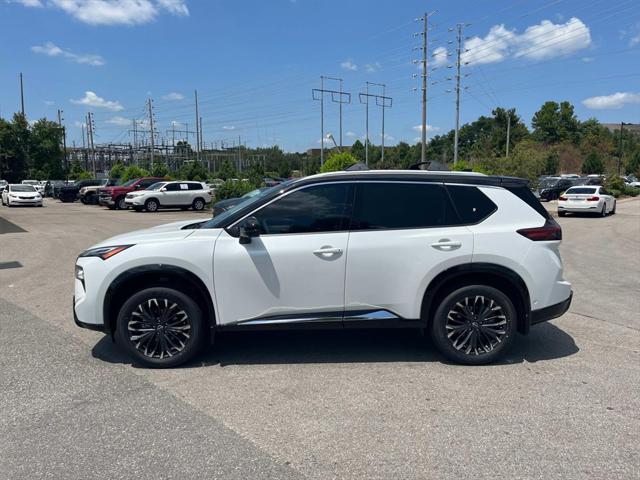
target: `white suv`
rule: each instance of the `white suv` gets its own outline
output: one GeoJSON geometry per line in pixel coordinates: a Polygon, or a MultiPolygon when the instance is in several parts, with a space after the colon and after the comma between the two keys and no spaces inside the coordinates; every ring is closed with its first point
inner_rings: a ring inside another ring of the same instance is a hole
{"type": "Polygon", "coordinates": [[[155,183],[146,189],[127,193],[125,199],[125,204],[137,211],[145,210],[149,212],[154,212],[161,208],[181,208],[185,209],[192,208],[197,211],[203,210],[206,205],[212,201],[212,192],[205,184],[193,181],[170,181],[155,183]]]}
{"type": "Polygon", "coordinates": [[[180,222],[121,235],[105,241],[80,254],[75,269],[74,317],[79,326],[103,331],[112,336],[140,364],[159,367],[178,365],[192,358],[218,331],[273,328],[390,327],[428,329],[437,348],[448,358],[464,364],[484,364],[498,359],[515,340],[516,332],[527,333],[531,325],[560,316],[568,309],[572,298],[571,284],[563,279],[559,247],[562,231],[521,179],[474,174],[413,171],[370,171],[324,174],[286,182],[246,200],[211,220],[180,222]]]}

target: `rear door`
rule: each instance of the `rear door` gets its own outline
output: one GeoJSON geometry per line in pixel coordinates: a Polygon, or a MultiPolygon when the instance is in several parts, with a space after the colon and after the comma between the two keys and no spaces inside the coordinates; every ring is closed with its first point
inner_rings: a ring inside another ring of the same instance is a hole
{"type": "Polygon", "coordinates": [[[444,185],[436,183],[412,182],[359,182],[357,186],[347,256],[347,264],[345,288],[345,327],[349,327],[351,322],[386,320],[397,318],[419,319],[423,293],[429,283],[438,273],[458,264],[471,262],[473,250],[473,236],[466,226],[456,226],[458,222],[444,185]]]}

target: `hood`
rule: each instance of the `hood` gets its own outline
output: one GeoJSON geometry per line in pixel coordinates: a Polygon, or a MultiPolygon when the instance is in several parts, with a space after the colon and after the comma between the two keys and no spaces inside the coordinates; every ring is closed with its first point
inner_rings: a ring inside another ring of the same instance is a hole
{"type": "Polygon", "coordinates": [[[9,194],[21,197],[27,197],[32,198],[37,196],[41,196],[39,192],[15,192],[13,191],[9,194]]]}
{"type": "Polygon", "coordinates": [[[209,221],[209,218],[202,218],[176,222],[145,229],[138,230],[112,237],[92,246],[91,248],[106,246],[160,242],[164,242],[174,240],[180,240],[186,238],[197,230],[191,229],[181,229],[184,227],[202,221],[209,221]]]}

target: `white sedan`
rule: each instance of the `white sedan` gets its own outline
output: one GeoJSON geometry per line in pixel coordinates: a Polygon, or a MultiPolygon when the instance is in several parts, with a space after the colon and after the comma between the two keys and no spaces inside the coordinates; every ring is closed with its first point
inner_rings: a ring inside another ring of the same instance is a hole
{"type": "Polygon", "coordinates": [[[604,217],[608,214],[615,214],[616,210],[616,199],[612,195],[608,193],[604,186],[579,186],[571,187],[558,197],[558,216],[564,216],[568,213],[594,213],[604,217]]]}
{"type": "Polygon", "coordinates": [[[1,201],[2,205],[6,205],[10,207],[21,205],[26,205],[42,207],[43,203],[42,195],[36,190],[34,186],[26,184],[9,184],[2,190],[1,201]]]}

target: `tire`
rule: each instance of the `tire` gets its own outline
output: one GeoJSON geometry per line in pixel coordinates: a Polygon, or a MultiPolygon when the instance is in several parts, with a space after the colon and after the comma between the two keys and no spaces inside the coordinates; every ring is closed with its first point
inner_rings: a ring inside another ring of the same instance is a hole
{"type": "Polygon", "coordinates": [[[117,198],[115,202],[115,208],[118,210],[126,210],[129,208],[128,207],[125,202],[125,197],[123,196],[121,196],[117,198]]]}
{"type": "Polygon", "coordinates": [[[606,202],[603,202],[603,206],[599,215],[601,216],[599,217],[606,217],[606,202]]]}
{"type": "Polygon", "coordinates": [[[200,211],[204,209],[205,205],[205,203],[203,199],[201,198],[197,198],[193,201],[192,206],[193,210],[196,211],[200,211]]]}
{"type": "Polygon", "coordinates": [[[93,205],[98,203],[97,199],[95,194],[91,194],[86,197],[85,198],[85,203],[89,205],[93,205]]]}
{"type": "Polygon", "coordinates": [[[566,212],[562,211],[558,211],[558,216],[560,217],[564,217],[566,216],[566,212]]]}
{"type": "Polygon", "coordinates": [[[610,213],[610,215],[615,215],[617,206],[617,201],[614,200],[614,202],[612,210],[610,213]]]}
{"type": "Polygon", "coordinates": [[[159,204],[157,200],[153,199],[148,199],[145,203],[144,207],[147,212],[156,212],[159,208],[159,204]]]}
{"type": "Polygon", "coordinates": [[[137,292],[122,305],[118,315],[115,335],[117,343],[138,363],[148,367],[159,368],[175,367],[188,361],[200,352],[205,343],[206,331],[201,310],[192,298],[177,290],[161,287],[154,287],[137,292]],[[144,323],[136,321],[141,310],[151,320],[144,323]],[[155,330],[137,334],[135,329],[147,327],[155,330]],[[168,332],[167,325],[172,324],[181,328],[168,332]],[[139,342],[131,337],[136,335],[145,335],[139,342]],[[186,314],[179,317],[174,313],[177,311],[186,314]],[[162,312],[169,313],[169,317],[162,318],[162,312]]]}
{"type": "Polygon", "coordinates": [[[481,285],[470,285],[458,289],[448,294],[440,303],[431,322],[431,336],[436,347],[446,358],[457,363],[468,365],[482,365],[494,362],[507,352],[515,339],[517,316],[513,303],[503,292],[492,287],[481,285]],[[487,317],[483,322],[483,316],[487,317]]]}

